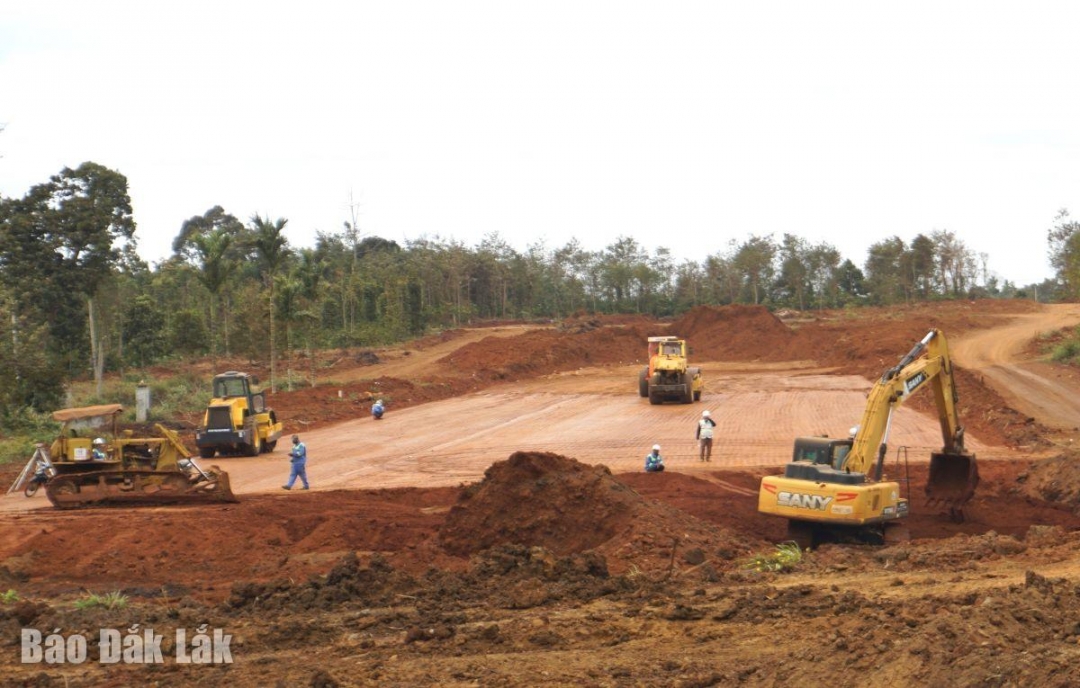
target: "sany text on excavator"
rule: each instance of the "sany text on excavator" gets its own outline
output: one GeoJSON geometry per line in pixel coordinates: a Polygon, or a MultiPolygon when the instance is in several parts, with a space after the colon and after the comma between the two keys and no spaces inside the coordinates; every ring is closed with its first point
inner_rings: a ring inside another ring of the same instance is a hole
{"type": "Polygon", "coordinates": [[[927,385],[933,390],[944,442],[943,450],[932,454],[926,493],[930,504],[947,508],[953,520],[962,520],[962,506],[970,500],[979,481],[975,456],[964,449],[964,431],[957,418],[957,395],[947,343],[941,332],[933,329],[896,365],[885,372],[870,391],[864,414],[852,438],[832,439],[825,437],[797,438],[793,458],[782,475],[762,478],[758,506],[759,512],[789,518],[789,537],[805,548],[833,539],[856,539],[879,544],[885,541],[886,528],[901,521],[908,513],[908,500],[901,496],[900,483],[885,479],[884,471],[888,437],[895,409],[913,394],[927,385]]]}

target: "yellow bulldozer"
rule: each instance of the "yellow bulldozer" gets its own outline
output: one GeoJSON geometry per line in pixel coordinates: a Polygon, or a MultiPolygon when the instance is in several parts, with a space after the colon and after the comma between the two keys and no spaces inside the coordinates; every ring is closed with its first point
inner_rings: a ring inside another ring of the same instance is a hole
{"type": "Polygon", "coordinates": [[[648,338],[649,364],[639,372],[639,396],[648,398],[651,404],[659,404],[667,400],[689,403],[700,400],[704,384],[700,368],[688,366],[687,342],[675,336],[653,336],[648,338]]]}
{"type": "Polygon", "coordinates": [[[158,437],[139,437],[132,430],[119,431],[118,418],[123,409],[119,403],[59,410],[52,414],[53,419],[61,423],[60,435],[49,445],[39,444],[20,481],[30,482],[30,468],[42,476],[47,497],[54,506],[61,509],[103,505],[155,505],[200,502],[237,502],[229,483],[228,475],[215,467],[204,469],[195,462],[175,432],[159,424],[155,426],[158,437]]]}
{"type": "Polygon", "coordinates": [[[196,432],[195,442],[201,458],[212,458],[215,454],[252,456],[273,451],[283,431],[283,424],[277,420],[275,412],[266,406],[265,392],[254,390],[259,380],[248,373],[229,371],[213,377],[213,397],[207,408],[201,425],[196,432]]]}

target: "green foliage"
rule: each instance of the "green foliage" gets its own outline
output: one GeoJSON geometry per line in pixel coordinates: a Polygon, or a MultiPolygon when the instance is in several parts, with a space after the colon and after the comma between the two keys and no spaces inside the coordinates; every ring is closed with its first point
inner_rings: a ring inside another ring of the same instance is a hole
{"type": "Polygon", "coordinates": [[[25,463],[33,455],[36,442],[50,442],[55,436],[59,427],[49,413],[37,411],[29,407],[24,406],[10,409],[0,420],[0,464],[11,463],[25,463]]]}
{"type": "Polygon", "coordinates": [[[145,293],[134,298],[130,304],[125,315],[123,331],[126,342],[125,349],[125,357],[128,362],[139,367],[147,366],[164,358],[170,351],[169,341],[165,328],[166,317],[157,300],[145,293]]]}
{"type": "Polygon", "coordinates": [[[65,375],[64,367],[57,359],[57,355],[48,344],[51,340],[47,325],[27,315],[14,315],[0,300],[0,321],[10,325],[10,329],[0,340],[0,369],[6,373],[5,378],[0,386],[0,426],[13,427],[19,423],[20,416],[29,411],[53,410],[62,398],[65,375]]]}
{"type": "Polygon", "coordinates": [[[191,309],[186,309],[173,314],[169,336],[171,348],[176,353],[189,356],[206,354],[209,350],[207,334],[201,314],[191,309]]]}
{"type": "Polygon", "coordinates": [[[5,593],[0,594],[0,604],[10,604],[18,601],[21,599],[19,595],[16,591],[12,589],[8,589],[5,593]]]}
{"type": "Polygon", "coordinates": [[[97,608],[102,608],[108,610],[122,609],[126,607],[128,603],[128,597],[118,591],[114,591],[101,595],[87,592],[86,595],[75,602],[75,608],[81,610],[97,608]]]}
{"type": "Polygon", "coordinates": [[[798,544],[794,542],[786,542],[776,546],[775,551],[767,554],[760,554],[753,557],[745,564],[744,568],[760,572],[784,572],[792,570],[802,561],[803,553],[798,544]]]}
{"type": "Polygon", "coordinates": [[[575,240],[550,248],[541,239],[521,251],[493,232],[471,248],[454,239],[422,238],[402,245],[377,237],[361,237],[354,218],[338,233],[318,233],[316,247],[293,249],[286,236],[287,220],[254,216],[246,225],[218,205],[185,221],[173,243],[174,256],[150,269],[134,252],[135,226],[124,175],[87,162],[35,186],[22,198],[0,200],[0,322],[12,323],[11,336],[0,337],[0,370],[9,371],[0,390],[0,417],[25,405],[47,411],[59,406],[65,386],[92,373],[88,306],[92,299],[96,338],[106,373],[194,356],[245,357],[270,366],[272,385],[280,350],[385,345],[435,329],[465,326],[481,318],[561,318],[577,313],[642,313],[660,317],[677,315],[694,306],[751,303],[800,309],[833,308],[937,298],[1035,296],[1042,301],[1075,297],[1080,291],[1080,232],[1064,210],[1049,234],[1055,279],[1025,288],[997,284],[975,253],[945,229],[905,241],[895,236],[873,244],[860,266],[827,243],[814,244],[787,232],[778,244],[771,235],[731,238],[714,253],[678,263],[669,250],[624,236],[594,251],[575,240]]]}
{"type": "Polygon", "coordinates": [[[1073,338],[1065,341],[1055,347],[1052,352],[1051,357],[1055,362],[1064,363],[1075,365],[1080,364],[1080,339],[1073,338]]]}

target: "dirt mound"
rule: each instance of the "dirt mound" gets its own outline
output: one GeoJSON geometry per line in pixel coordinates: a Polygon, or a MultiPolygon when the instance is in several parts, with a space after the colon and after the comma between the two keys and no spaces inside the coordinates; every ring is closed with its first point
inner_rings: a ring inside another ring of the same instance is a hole
{"type": "Polygon", "coordinates": [[[1080,450],[1070,450],[1057,456],[1034,462],[1029,469],[1018,477],[1018,482],[1022,484],[1022,491],[1030,497],[1058,504],[1074,510],[1080,510],[1080,450]]]}
{"type": "Polygon", "coordinates": [[[609,540],[626,527],[643,509],[644,501],[636,492],[614,479],[606,466],[590,466],[556,454],[516,452],[507,460],[493,464],[486,472],[482,482],[463,492],[458,503],[451,510],[438,536],[448,553],[460,555],[472,554],[501,544],[518,544],[543,547],[559,555],[592,549],[609,540]]]}
{"type": "MultiPolygon", "coordinates": [[[[634,567],[647,572],[670,567],[678,552],[702,563],[707,560],[728,559],[750,550],[751,545],[723,528],[698,520],[664,503],[648,500],[614,477],[605,466],[590,466],[553,453],[516,452],[507,460],[492,465],[481,482],[463,491],[439,532],[439,540],[449,554],[466,555],[505,545],[539,546],[560,556],[592,550],[608,557],[615,572],[634,567]]],[[[651,475],[657,482],[678,482],[682,476],[651,475]]]]}
{"type": "Polygon", "coordinates": [[[477,377],[492,379],[514,380],[533,375],[546,374],[590,366],[630,363],[644,359],[647,353],[645,326],[599,326],[596,322],[588,321],[569,331],[538,330],[511,337],[489,337],[466,345],[439,360],[438,364],[450,372],[473,371],[477,377]]]}
{"type": "Polygon", "coordinates": [[[672,323],[669,329],[671,333],[686,339],[692,350],[692,360],[704,359],[719,360],[786,360],[799,359],[799,355],[791,356],[796,342],[796,333],[763,306],[732,305],[721,307],[699,306],[692,309],[672,323]]]}

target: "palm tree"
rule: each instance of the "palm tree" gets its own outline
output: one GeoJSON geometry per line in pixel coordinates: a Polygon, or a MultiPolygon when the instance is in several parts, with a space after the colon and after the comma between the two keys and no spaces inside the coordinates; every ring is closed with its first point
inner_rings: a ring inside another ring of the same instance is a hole
{"type": "Polygon", "coordinates": [[[233,236],[226,231],[220,228],[208,233],[195,236],[191,241],[200,262],[198,278],[211,294],[210,309],[210,323],[211,331],[210,341],[215,373],[217,372],[216,319],[215,307],[220,301],[221,290],[236,268],[236,263],[230,259],[229,254],[233,244],[233,236]]]}
{"type": "Polygon", "coordinates": [[[288,219],[280,218],[272,222],[256,214],[251,221],[251,228],[253,232],[252,244],[257,254],[264,283],[268,286],[269,294],[268,306],[270,329],[270,393],[276,392],[276,361],[274,308],[275,302],[275,279],[288,256],[288,239],[282,234],[288,219]]]}

